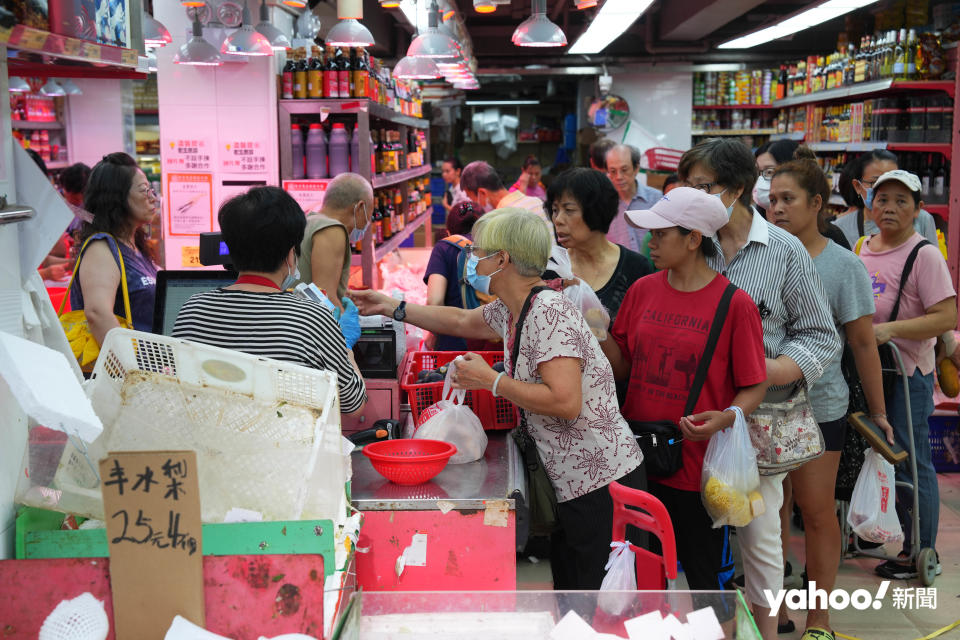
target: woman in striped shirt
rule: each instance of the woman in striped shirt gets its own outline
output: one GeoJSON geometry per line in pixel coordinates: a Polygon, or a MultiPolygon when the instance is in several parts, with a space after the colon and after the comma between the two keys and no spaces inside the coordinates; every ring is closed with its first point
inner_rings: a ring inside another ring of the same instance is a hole
{"type": "Polygon", "coordinates": [[[194,295],[183,305],[177,317],[172,333],[176,337],[314,368],[333,371],[337,375],[340,405],[343,414],[361,411],[366,400],[364,383],[338,325],[331,312],[320,304],[300,297],[285,289],[298,281],[297,260],[306,225],[305,215],[294,199],[283,190],[275,187],[256,187],[227,201],[219,210],[218,221],[234,267],[240,273],[235,284],[194,295]]]}
{"type": "MultiPolygon", "coordinates": [[[[757,173],[755,161],[749,149],[739,141],[713,138],[702,142],[683,155],[677,172],[682,183],[718,197],[726,208],[731,220],[715,236],[716,255],[708,259],[709,265],[751,296],[757,305],[762,321],[769,385],[767,399],[786,398],[799,380],[808,386],[821,377],[830,362],[839,357],[841,347],[824,290],[811,258],[801,243],[790,234],[768,223],[750,204],[757,173]]],[[[761,477],[761,488],[767,511],[737,533],[744,562],[747,598],[751,601],[758,626],[765,640],[777,637],[777,617],[771,616],[763,590],[770,589],[774,594],[783,588],[783,553],[780,537],[779,511],[783,497],[783,474],[761,477]]]]}

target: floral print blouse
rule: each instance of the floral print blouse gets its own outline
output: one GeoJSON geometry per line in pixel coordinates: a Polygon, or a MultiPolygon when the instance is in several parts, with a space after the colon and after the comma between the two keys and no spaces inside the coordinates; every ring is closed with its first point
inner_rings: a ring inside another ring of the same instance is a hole
{"type": "Polygon", "coordinates": [[[640,465],[642,455],[626,422],[619,412],[615,382],[610,364],[577,308],[557,291],[540,291],[532,301],[522,333],[517,366],[510,362],[514,320],[505,304],[498,300],[484,306],[483,311],[486,323],[503,338],[506,370],[516,379],[530,383],[543,383],[537,369],[538,365],[559,357],[576,358],[579,362],[581,374],[582,407],[579,416],[572,420],[526,412],[527,425],[560,502],[577,498],[622,477],[640,465]]]}

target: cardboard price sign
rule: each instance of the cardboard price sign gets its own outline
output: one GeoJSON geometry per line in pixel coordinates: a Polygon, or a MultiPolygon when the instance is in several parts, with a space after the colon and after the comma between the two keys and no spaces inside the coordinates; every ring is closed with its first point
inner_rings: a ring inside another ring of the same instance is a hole
{"type": "Polygon", "coordinates": [[[114,607],[114,626],[117,640],[162,640],[177,613],[203,627],[205,622],[204,615],[201,525],[196,454],[192,451],[165,451],[161,452],[113,452],[99,463],[110,558],[111,587],[114,607]]]}

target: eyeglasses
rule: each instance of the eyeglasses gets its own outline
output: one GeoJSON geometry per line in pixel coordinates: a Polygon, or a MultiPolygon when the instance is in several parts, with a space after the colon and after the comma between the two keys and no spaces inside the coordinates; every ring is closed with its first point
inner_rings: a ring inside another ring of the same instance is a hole
{"type": "Polygon", "coordinates": [[[142,187],[137,189],[137,192],[141,195],[147,196],[151,198],[156,199],[158,196],[157,192],[152,188],[148,187],[142,187]]]}
{"type": "Polygon", "coordinates": [[[718,184],[717,182],[709,182],[705,183],[693,184],[687,181],[682,182],[682,186],[693,188],[708,193],[712,190],[712,188],[718,184]]]}
{"type": "Polygon", "coordinates": [[[775,167],[771,167],[764,169],[759,172],[759,176],[768,179],[772,179],[772,178],[776,172],[777,168],[775,167]]]}
{"type": "Polygon", "coordinates": [[[500,250],[491,251],[487,251],[479,247],[471,245],[471,246],[464,247],[468,258],[472,257],[475,253],[476,250],[485,251],[489,255],[483,256],[477,256],[479,260],[487,259],[499,253],[500,250]]]}
{"type": "Polygon", "coordinates": [[[871,181],[862,180],[862,179],[858,181],[865,187],[868,188],[872,188],[876,182],[877,182],[878,178],[871,181]]]}

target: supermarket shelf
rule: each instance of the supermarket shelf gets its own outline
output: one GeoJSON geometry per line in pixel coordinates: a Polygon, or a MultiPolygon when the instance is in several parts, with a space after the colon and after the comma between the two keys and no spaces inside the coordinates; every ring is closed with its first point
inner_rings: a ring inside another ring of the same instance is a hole
{"type": "Polygon", "coordinates": [[[779,133],[771,135],[770,141],[786,140],[803,141],[805,137],[805,132],[799,132],[779,133]]]}
{"type": "Polygon", "coordinates": [[[10,73],[18,75],[69,77],[145,78],[147,74],[138,70],[140,58],[137,50],[100,44],[36,29],[19,24],[8,29],[0,27],[0,44],[18,53],[9,55],[10,73]],[[49,64],[45,59],[50,57],[62,62],[83,63],[91,66],[49,64]]]}
{"type": "Polygon", "coordinates": [[[886,142],[818,142],[816,143],[808,143],[807,146],[814,151],[820,151],[857,152],[870,151],[880,149],[886,149],[888,146],[886,142]]]}
{"type": "Polygon", "coordinates": [[[14,129],[29,130],[56,130],[63,129],[64,125],[57,121],[51,121],[47,122],[39,121],[11,120],[11,127],[14,129]]]}
{"type": "Polygon", "coordinates": [[[734,136],[757,135],[769,135],[775,133],[776,129],[772,128],[766,128],[762,129],[729,129],[707,130],[692,130],[690,135],[697,136],[734,136]]]}
{"type": "Polygon", "coordinates": [[[375,175],[372,180],[373,188],[377,189],[397,184],[429,174],[433,170],[430,165],[427,164],[411,169],[384,174],[375,175]]]}
{"type": "Polygon", "coordinates": [[[821,102],[867,95],[889,91],[903,90],[915,91],[919,90],[944,91],[953,96],[955,92],[955,86],[952,82],[940,81],[896,81],[892,79],[885,79],[876,81],[863,83],[797,96],[788,97],[780,100],[774,101],[773,106],[778,108],[810,103],[821,102]]]}
{"type": "Polygon", "coordinates": [[[939,216],[945,220],[949,218],[949,204],[929,204],[925,203],[923,208],[930,213],[934,214],[939,216]]]}
{"type": "Polygon", "coordinates": [[[418,128],[429,128],[429,121],[404,115],[384,106],[365,98],[352,98],[350,99],[282,99],[278,102],[283,105],[289,113],[298,115],[309,114],[341,114],[367,111],[370,117],[418,128]]]}
{"type": "Polygon", "coordinates": [[[693,110],[723,110],[746,109],[760,110],[763,109],[777,109],[773,104],[748,104],[746,105],[693,105],[693,110]]]}
{"type": "Polygon", "coordinates": [[[884,141],[871,142],[820,142],[806,143],[812,151],[831,152],[860,152],[884,149],[897,152],[913,152],[942,154],[950,161],[952,154],[952,146],[948,144],[926,143],[891,143],[884,141]]]}
{"type": "Polygon", "coordinates": [[[909,152],[934,153],[941,154],[949,161],[952,155],[952,144],[922,143],[904,143],[898,142],[896,143],[889,143],[886,148],[892,151],[909,152]]]}
{"type": "MultiPolygon", "coordinates": [[[[395,250],[421,226],[432,217],[432,209],[422,214],[411,222],[407,223],[403,230],[380,245],[375,247],[374,258],[374,264],[379,263],[382,259],[395,250]]],[[[362,255],[354,253],[351,257],[351,266],[362,266],[362,255]]]]}

